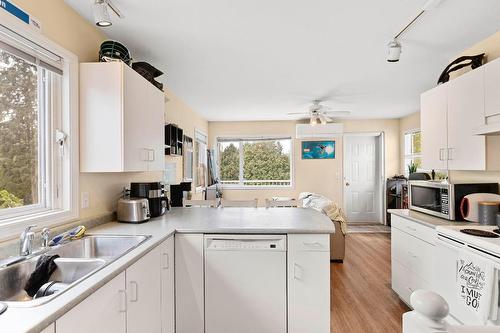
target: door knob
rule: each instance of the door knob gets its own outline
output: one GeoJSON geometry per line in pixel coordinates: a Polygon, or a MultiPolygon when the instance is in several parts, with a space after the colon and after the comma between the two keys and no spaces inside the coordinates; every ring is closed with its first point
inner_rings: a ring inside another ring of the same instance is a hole
{"type": "Polygon", "coordinates": [[[350,183],[348,182],[347,181],[345,185],[347,186],[350,186],[350,183]]]}

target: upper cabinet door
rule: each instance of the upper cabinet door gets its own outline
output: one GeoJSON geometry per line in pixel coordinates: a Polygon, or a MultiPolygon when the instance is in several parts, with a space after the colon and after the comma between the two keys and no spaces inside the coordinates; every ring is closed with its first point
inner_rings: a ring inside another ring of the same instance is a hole
{"type": "Polygon", "coordinates": [[[444,84],[426,92],[421,95],[421,130],[422,134],[421,138],[422,156],[422,168],[428,170],[435,169],[442,170],[447,169],[447,128],[448,84],[444,84]]]}
{"type": "Polygon", "coordinates": [[[500,59],[499,59],[484,65],[485,89],[485,116],[487,117],[496,115],[500,115],[500,59]]]}
{"type": "Polygon", "coordinates": [[[457,78],[450,82],[448,94],[448,162],[450,170],[485,170],[486,166],[486,148],[485,137],[474,135],[474,130],[484,125],[485,90],[484,89],[484,68],[480,67],[457,78]]]}
{"type": "Polygon", "coordinates": [[[164,148],[164,119],[165,101],[163,92],[158,89],[150,83],[128,66],[124,66],[123,78],[124,136],[124,161],[125,171],[163,170],[163,164],[157,163],[164,160],[161,147],[164,148]]]}
{"type": "Polygon", "coordinates": [[[84,63],[80,65],[80,172],[123,172],[163,170],[163,164],[165,96],[163,92],[158,89],[127,65],[118,62],[108,63],[84,63]]]}

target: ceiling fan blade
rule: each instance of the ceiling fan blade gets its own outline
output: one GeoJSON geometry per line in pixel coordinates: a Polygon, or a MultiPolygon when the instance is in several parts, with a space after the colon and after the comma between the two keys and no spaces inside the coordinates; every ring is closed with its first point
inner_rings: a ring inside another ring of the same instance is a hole
{"type": "Polygon", "coordinates": [[[327,111],[322,113],[327,114],[344,115],[350,115],[351,113],[351,111],[327,111]]]}
{"type": "Polygon", "coordinates": [[[327,123],[335,121],[332,119],[332,118],[324,114],[323,115],[323,116],[325,120],[327,123]]]}
{"type": "Polygon", "coordinates": [[[308,115],[311,113],[307,112],[291,112],[287,113],[287,115],[308,115]]]}

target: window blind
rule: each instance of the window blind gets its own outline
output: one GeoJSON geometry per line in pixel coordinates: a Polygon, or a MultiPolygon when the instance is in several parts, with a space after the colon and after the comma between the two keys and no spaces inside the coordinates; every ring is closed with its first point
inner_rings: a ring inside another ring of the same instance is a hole
{"type": "Polygon", "coordinates": [[[63,62],[63,58],[35,43],[23,36],[0,24],[0,49],[12,54],[26,61],[55,73],[62,75],[63,62]]]}

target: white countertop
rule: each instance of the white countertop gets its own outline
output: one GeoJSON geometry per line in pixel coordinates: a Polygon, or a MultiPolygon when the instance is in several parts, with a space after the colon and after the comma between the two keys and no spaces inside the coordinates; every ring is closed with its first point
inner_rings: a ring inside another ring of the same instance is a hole
{"type": "Polygon", "coordinates": [[[435,228],[439,226],[457,226],[463,228],[469,226],[476,226],[479,224],[474,222],[460,221],[453,221],[444,219],[430,215],[419,212],[406,209],[389,209],[388,212],[390,213],[413,221],[432,228],[435,228]]]}
{"type": "Polygon", "coordinates": [[[335,232],[334,224],[323,214],[312,209],[298,208],[174,208],[163,216],[142,224],[128,224],[112,222],[91,229],[86,233],[93,234],[139,235],[152,235],[150,239],[120,258],[111,263],[74,287],[66,291],[47,303],[39,306],[30,308],[14,307],[10,306],[4,314],[0,315],[0,332],[39,332],[106,283],[112,279],[174,233],[214,233],[239,234],[244,233],[275,234],[308,233],[322,234],[335,232]]]}

